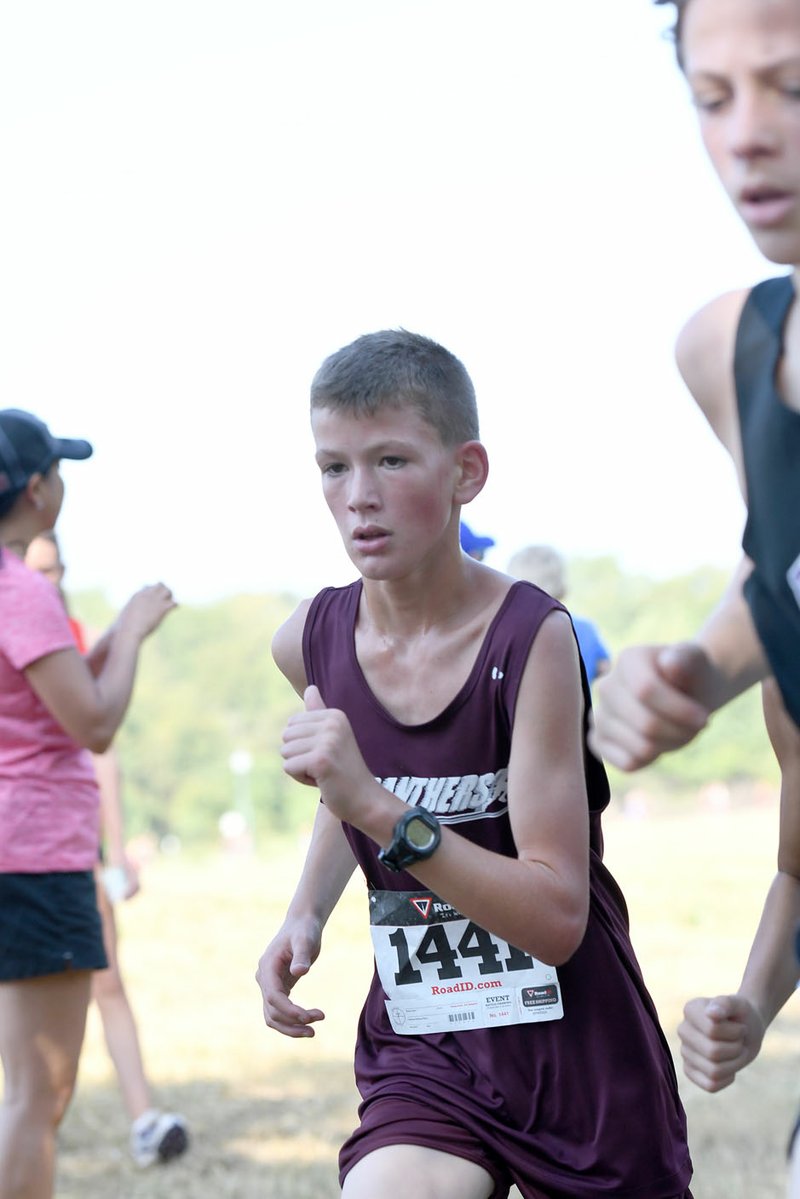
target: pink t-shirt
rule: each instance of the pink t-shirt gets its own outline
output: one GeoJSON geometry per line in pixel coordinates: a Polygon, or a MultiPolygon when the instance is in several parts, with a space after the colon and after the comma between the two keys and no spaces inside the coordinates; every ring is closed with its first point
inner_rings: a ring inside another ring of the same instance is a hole
{"type": "Polygon", "coordinates": [[[99,842],[99,794],[90,754],[73,741],[36,695],[27,680],[24,669],[48,654],[76,646],[58,590],[43,576],[29,570],[17,556],[5,549],[0,554],[0,872],[34,872],[91,870],[97,859],[99,842]]]}

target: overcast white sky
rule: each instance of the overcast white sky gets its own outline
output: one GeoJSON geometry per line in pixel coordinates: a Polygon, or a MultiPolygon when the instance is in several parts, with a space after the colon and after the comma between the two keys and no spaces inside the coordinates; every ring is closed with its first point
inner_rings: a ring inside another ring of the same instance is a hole
{"type": "Polygon", "coordinates": [[[40,0],[0,10],[0,154],[4,177],[0,231],[0,403],[40,414],[57,435],[88,437],[97,449],[91,462],[64,465],[67,493],[61,528],[72,589],[99,585],[117,602],[142,583],[163,577],[185,603],[243,591],[308,593],[353,576],[320,497],[307,419],[307,384],[323,356],[367,330],[401,326],[436,337],[463,359],[476,384],[492,475],[485,491],[464,513],[475,529],[498,540],[487,561],[501,568],[528,541],[552,541],[569,554],[613,554],[628,568],[661,575],[736,560],[744,513],[731,468],[687,396],[672,364],[673,339],[686,316],[712,295],[769,273],[707,168],[671,48],[660,35],[668,16],[645,0],[480,0],[40,0]]]}

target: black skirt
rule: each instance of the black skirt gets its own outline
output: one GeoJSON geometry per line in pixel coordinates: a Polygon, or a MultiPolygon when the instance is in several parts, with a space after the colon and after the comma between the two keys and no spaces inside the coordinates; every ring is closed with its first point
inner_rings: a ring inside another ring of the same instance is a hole
{"type": "Polygon", "coordinates": [[[81,872],[23,873],[0,873],[0,983],[55,974],[70,970],[104,969],[108,965],[103,945],[101,923],[97,904],[94,872],[90,870],[81,872]]]}

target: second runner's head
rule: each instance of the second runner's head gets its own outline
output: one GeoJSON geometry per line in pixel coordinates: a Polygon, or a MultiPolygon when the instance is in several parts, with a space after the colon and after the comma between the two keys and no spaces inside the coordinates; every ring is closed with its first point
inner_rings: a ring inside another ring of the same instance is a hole
{"type": "Polygon", "coordinates": [[[698,115],[701,135],[714,169],[762,254],[775,263],[800,266],[800,0],[655,0],[659,3],[672,3],[676,11],[675,35],[679,61],[685,74],[698,115]]]}

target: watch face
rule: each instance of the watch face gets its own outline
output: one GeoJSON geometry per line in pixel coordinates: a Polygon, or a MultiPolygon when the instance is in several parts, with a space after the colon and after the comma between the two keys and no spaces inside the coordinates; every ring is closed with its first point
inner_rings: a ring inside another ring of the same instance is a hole
{"type": "Polygon", "coordinates": [[[405,830],[405,837],[410,846],[417,850],[425,850],[432,844],[435,838],[435,832],[422,818],[416,817],[408,821],[405,830]]]}
{"type": "Polygon", "coordinates": [[[389,846],[380,850],[377,859],[390,870],[398,872],[413,863],[429,857],[435,852],[440,842],[441,834],[439,823],[434,816],[424,810],[406,812],[396,824],[392,841],[389,846]]]}

